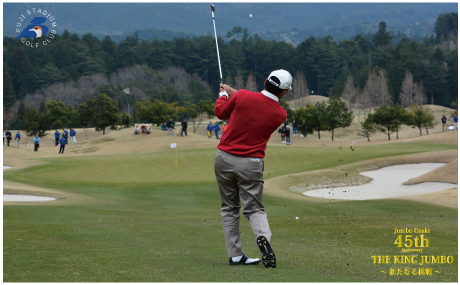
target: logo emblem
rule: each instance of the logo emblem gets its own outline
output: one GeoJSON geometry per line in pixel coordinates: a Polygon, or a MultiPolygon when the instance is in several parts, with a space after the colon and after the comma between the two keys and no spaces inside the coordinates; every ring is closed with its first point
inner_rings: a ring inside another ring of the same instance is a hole
{"type": "Polygon", "coordinates": [[[53,28],[57,26],[56,22],[54,22],[54,17],[45,10],[42,11],[41,9],[32,8],[31,10],[27,10],[26,14],[34,16],[30,22],[23,13],[19,18],[20,20],[16,25],[16,32],[20,33],[15,41],[19,40],[27,46],[29,46],[32,48],[37,48],[40,44],[40,42],[34,42],[34,38],[43,38],[42,44],[45,46],[53,40],[56,33],[55,29],[50,31],[49,27],[53,28]],[[26,27],[21,30],[20,27],[24,25],[26,23],[26,27]]]}

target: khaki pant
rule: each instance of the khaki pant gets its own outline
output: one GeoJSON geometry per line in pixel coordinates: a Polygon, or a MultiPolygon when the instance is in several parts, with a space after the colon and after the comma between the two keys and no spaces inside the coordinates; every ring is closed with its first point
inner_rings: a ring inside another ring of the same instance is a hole
{"type": "Polygon", "coordinates": [[[442,130],[443,132],[448,130],[447,129],[446,123],[442,123],[442,130]]]}
{"type": "Polygon", "coordinates": [[[19,140],[15,140],[15,147],[18,148],[19,148],[19,143],[20,141],[19,140]]]}
{"type": "Polygon", "coordinates": [[[175,136],[173,130],[173,128],[168,128],[169,134],[169,136],[175,136]]]}
{"type": "Polygon", "coordinates": [[[215,160],[215,173],[218,184],[221,197],[221,212],[228,256],[229,258],[239,256],[243,254],[241,237],[239,229],[240,207],[241,209],[240,198],[243,205],[243,215],[248,219],[255,236],[255,241],[258,236],[264,235],[270,242],[271,234],[266,214],[262,205],[264,161],[260,158],[240,157],[218,150],[215,160]]]}

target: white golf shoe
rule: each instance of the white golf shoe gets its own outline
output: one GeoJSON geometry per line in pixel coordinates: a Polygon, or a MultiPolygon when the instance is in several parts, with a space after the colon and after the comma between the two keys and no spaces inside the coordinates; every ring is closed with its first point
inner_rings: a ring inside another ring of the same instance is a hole
{"type": "Polygon", "coordinates": [[[249,258],[245,253],[244,255],[236,257],[233,257],[229,259],[229,265],[256,265],[262,261],[258,258],[249,258]]]}

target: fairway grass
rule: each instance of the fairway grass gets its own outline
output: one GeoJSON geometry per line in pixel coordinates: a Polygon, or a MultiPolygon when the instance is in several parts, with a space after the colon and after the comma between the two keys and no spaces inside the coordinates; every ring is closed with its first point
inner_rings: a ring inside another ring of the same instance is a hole
{"type": "MultiPolygon", "coordinates": [[[[277,256],[277,268],[269,270],[262,265],[229,267],[220,215],[220,198],[214,175],[213,164],[216,148],[178,150],[178,169],[175,168],[175,155],[173,151],[35,158],[31,167],[4,171],[4,180],[30,185],[39,193],[42,186],[50,191],[45,194],[67,195],[67,199],[31,205],[6,205],[3,210],[3,281],[8,282],[450,282],[458,282],[458,222],[456,209],[420,202],[392,199],[331,202],[320,199],[304,199],[300,194],[292,193],[293,197],[280,197],[266,192],[264,203],[273,235],[272,244],[277,256]],[[426,235],[431,243],[422,253],[404,253],[395,244],[395,228],[416,228],[431,228],[431,233],[426,235]],[[454,257],[454,263],[423,266],[416,264],[373,264],[372,256],[379,255],[450,255],[454,257]],[[433,276],[389,276],[389,268],[432,268],[433,276]]],[[[333,146],[296,147],[268,146],[265,162],[264,180],[285,175],[336,168],[367,161],[425,153],[456,150],[458,146],[429,142],[420,142],[357,146],[353,149],[333,146]]],[[[261,257],[247,220],[242,217],[240,230],[242,234],[243,248],[250,257],[261,257]]],[[[102,141],[98,146],[115,142],[102,141]]]]}

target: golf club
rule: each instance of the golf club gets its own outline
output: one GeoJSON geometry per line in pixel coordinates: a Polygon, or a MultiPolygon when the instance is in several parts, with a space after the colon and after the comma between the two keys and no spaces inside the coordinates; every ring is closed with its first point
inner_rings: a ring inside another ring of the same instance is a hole
{"type": "Polygon", "coordinates": [[[221,66],[219,53],[217,37],[216,30],[214,14],[215,8],[213,4],[211,4],[212,15],[214,27],[215,36],[217,52],[219,67],[221,83],[222,85],[223,81],[221,66]]]}

